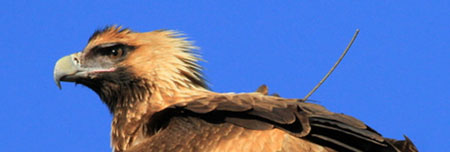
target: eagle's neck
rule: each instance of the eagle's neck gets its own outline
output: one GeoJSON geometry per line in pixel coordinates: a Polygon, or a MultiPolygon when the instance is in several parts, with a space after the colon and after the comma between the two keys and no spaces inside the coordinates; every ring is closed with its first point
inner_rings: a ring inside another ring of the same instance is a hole
{"type": "Polygon", "coordinates": [[[177,85],[175,83],[171,83],[170,85],[175,84],[175,86],[169,86],[168,88],[169,84],[160,83],[148,83],[148,80],[131,80],[126,84],[119,84],[111,82],[103,82],[101,87],[92,87],[98,94],[103,101],[108,107],[110,111],[113,115],[120,114],[126,111],[129,113],[129,111],[143,110],[144,109],[149,110],[153,112],[158,111],[168,106],[178,102],[182,102],[188,99],[210,92],[209,90],[203,87],[198,86],[194,85],[177,85]]]}
{"type": "MultiPolygon", "coordinates": [[[[112,108],[113,117],[111,135],[111,140],[113,148],[117,151],[125,150],[129,147],[138,144],[141,138],[143,138],[148,135],[144,130],[144,126],[150,117],[155,113],[175,103],[191,101],[193,99],[205,96],[212,92],[202,87],[197,87],[194,85],[181,85],[174,87],[166,87],[164,83],[155,84],[145,83],[149,81],[135,81],[140,83],[138,84],[129,84],[124,86],[110,87],[108,88],[120,88],[114,94],[123,96],[111,97],[106,98],[105,104],[116,104],[114,105],[107,105],[112,108]],[[135,87],[128,87],[133,86],[135,87]]],[[[107,90],[110,92],[115,92],[112,90],[107,90]]]]}

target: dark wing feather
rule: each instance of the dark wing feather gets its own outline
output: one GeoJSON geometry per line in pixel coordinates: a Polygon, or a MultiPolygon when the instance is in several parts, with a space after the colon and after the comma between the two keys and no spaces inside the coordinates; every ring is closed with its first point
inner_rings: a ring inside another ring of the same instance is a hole
{"type": "Polygon", "coordinates": [[[417,148],[415,146],[411,140],[406,136],[404,135],[405,140],[398,140],[386,138],[384,139],[386,140],[391,144],[396,147],[401,151],[406,152],[418,152],[417,148]]]}
{"type": "MultiPolygon", "coordinates": [[[[378,133],[357,119],[347,115],[330,112],[322,106],[310,103],[300,102],[296,99],[286,99],[272,96],[268,96],[258,93],[251,93],[249,94],[227,94],[210,96],[192,101],[173,105],[161,112],[167,117],[167,115],[176,116],[192,116],[201,118],[211,123],[221,123],[228,122],[249,129],[264,130],[276,128],[283,130],[292,135],[297,137],[306,139],[321,145],[332,148],[338,151],[399,151],[393,144],[387,141],[378,133]]],[[[158,122],[151,122],[148,124],[153,124],[158,122]]]]}

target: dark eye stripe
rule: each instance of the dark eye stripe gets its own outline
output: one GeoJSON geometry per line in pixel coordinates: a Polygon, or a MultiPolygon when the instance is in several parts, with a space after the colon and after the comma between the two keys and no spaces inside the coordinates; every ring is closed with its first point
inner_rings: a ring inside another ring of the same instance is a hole
{"type": "Polygon", "coordinates": [[[115,55],[119,54],[118,52],[119,50],[123,51],[121,46],[110,46],[112,47],[108,47],[97,49],[96,51],[97,53],[96,54],[109,56],[110,55],[115,55]]]}
{"type": "Polygon", "coordinates": [[[98,55],[109,56],[115,55],[114,53],[117,53],[117,55],[123,56],[127,54],[129,52],[134,50],[135,48],[134,46],[130,46],[125,44],[119,43],[104,43],[106,44],[101,44],[94,47],[91,51],[92,51],[94,55],[98,55]],[[115,52],[114,51],[115,49],[115,52]]]}

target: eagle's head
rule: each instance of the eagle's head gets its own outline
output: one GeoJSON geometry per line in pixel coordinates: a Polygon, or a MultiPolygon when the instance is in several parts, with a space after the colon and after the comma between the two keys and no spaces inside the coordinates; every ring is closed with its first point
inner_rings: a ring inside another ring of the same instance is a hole
{"type": "Polygon", "coordinates": [[[95,32],[89,39],[88,43],[84,49],[80,52],[63,57],[57,61],[54,71],[54,79],[57,85],[61,88],[60,81],[73,82],[84,85],[95,91],[108,106],[112,113],[117,108],[131,106],[136,102],[146,100],[156,92],[159,96],[173,96],[174,94],[188,90],[203,89],[207,88],[204,80],[200,72],[201,68],[197,63],[199,56],[195,54],[192,50],[196,48],[177,33],[172,31],[161,30],[143,33],[134,32],[128,29],[121,29],[121,27],[112,26],[95,32]]]}

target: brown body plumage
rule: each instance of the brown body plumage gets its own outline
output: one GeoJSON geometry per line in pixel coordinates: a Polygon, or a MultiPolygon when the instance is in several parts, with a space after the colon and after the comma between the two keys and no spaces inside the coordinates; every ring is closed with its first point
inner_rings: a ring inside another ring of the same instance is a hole
{"type": "Polygon", "coordinates": [[[68,81],[83,84],[94,90],[109,108],[113,116],[111,135],[111,140],[114,151],[140,152],[149,151],[417,151],[411,141],[399,141],[385,138],[362,122],[352,117],[342,114],[333,113],[318,105],[301,101],[297,99],[289,99],[267,95],[267,88],[263,87],[252,93],[217,93],[208,90],[200,72],[201,68],[197,63],[200,58],[191,51],[196,48],[175,32],[162,30],[144,33],[137,33],[126,29],[122,30],[116,27],[109,27],[94,33],[84,51],[61,58],[55,66],[55,80],[59,86],[59,81],[68,81]]]}

